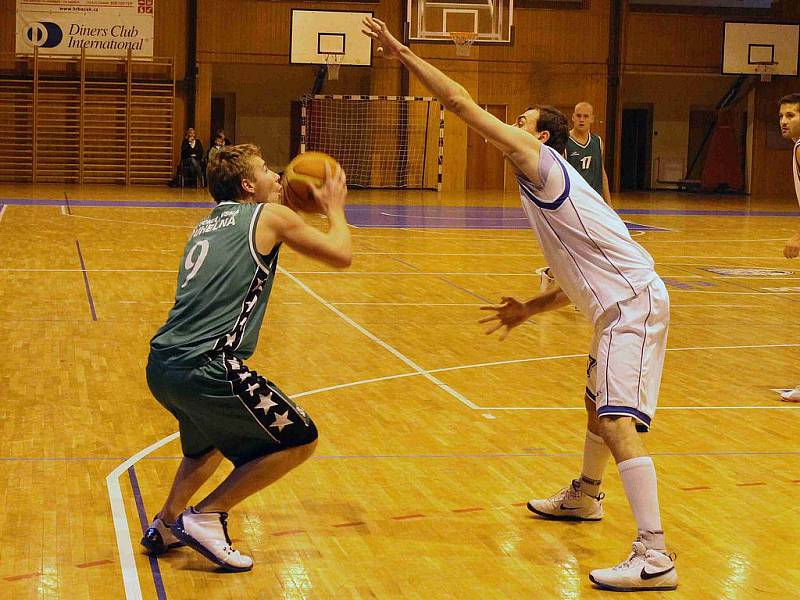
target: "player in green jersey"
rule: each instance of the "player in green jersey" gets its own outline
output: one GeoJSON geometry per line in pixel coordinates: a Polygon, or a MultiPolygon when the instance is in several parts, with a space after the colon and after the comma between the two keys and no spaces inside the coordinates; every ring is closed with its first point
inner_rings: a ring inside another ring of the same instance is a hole
{"type": "Polygon", "coordinates": [[[282,477],[313,454],[317,441],[317,429],[307,414],[269,380],[250,369],[243,362],[253,354],[277,267],[278,253],[283,242],[300,253],[335,267],[348,267],[352,257],[351,237],[344,211],[347,190],[343,171],[327,167],[324,185],[315,192],[320,210],[326,214],[329,226],[327,233],[306,224],[295,212],[283,204],[283,191],[277,175],[268,169],[256,145],[221,147],[208,166],[208,190],[218,205],[194,229],[186,245],[179,272],[175,302],[165,323],[152,339],[146,379],[154,397],[178,419],[183,457],[164,505],[146,532],[141,544],[155,555],[185,543],[228,571],[250,571],[253,560],[232,547],[227,531],[227,512],[238,503],[282,477]],[[225,457],[235,466],[227,478],[204,498],[189,507],[191,498],[216,470],[225,457]]]}
{"type": "Polygon", "coordinates": [[[569,132],[566,154],[567,160],[602,197],[606,204],[611,205],[611,196],[607,176],[604,168],[602,139],[598,135],[591,133],[591,127],[594,121],[594,111],[592,105],[587,102],[580,102],[575,107],[572,117],[573,128],[569,132]]]}

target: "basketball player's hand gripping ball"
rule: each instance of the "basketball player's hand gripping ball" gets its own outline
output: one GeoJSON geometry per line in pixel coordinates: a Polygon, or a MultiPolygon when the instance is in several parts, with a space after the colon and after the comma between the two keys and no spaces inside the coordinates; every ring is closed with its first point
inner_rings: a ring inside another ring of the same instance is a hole
{"type": "Polygon", "coordinates": [[[284,171],[282,184],[287,205],[294,210],[300,212],[326,212],[325,207],[320,205],[319,192],[328,177],[337,177],[341,169],[340,164],[332,157],[322,152],[310,151],[299,155],[290,161],[284,171]]]}

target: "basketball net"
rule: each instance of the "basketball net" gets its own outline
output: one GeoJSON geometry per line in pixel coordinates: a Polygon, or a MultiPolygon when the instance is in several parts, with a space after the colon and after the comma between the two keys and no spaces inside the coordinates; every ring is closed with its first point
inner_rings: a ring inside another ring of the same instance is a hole
{"type": "Polygon", "coordinates": [[[469,56],[471,46],[476,40],[479,35],[475,32],[450,32],[450,36],[456,47],[456,56],[469,56]]]}
{"type": "Polygon", "coordinates": [[[326,54],[325,60],[328,71],[328,80],[338,80],[339,76],[339,72],[341,65],[340,59],[342,55],[334,54],[326,54]]]}
{"type": "Polygon", "coordinates": [[[756,63],[755,68],[755,72],[760,75],[761,82],[770,82],[773,72],[776,62],[765,62],[763,63],[756,63]]]}

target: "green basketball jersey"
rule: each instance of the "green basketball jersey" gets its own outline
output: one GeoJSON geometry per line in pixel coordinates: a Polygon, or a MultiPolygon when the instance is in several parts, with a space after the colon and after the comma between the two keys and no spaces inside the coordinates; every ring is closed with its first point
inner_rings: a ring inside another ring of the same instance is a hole
{"type": "Polygon", "coordinates": [[[596,190],[602,197],[603,193],[602,162],[601,140],[600,137],[591,133],[588,142],[584,145],[580,144],[570,136],[568,137],[566,153],[568,162],[576,169],[592,188],[596,190]]]}
{"type": "Polygon", "coordinates": [[[213,209],[209,215],[195,227],[186,245],[179,270],[175,302],[164,325],[160,328],[151,341],[151,352],[154,358],[166,364],[197,364],[207,352],[222,351],[246,360],[254,352],[277,267],[279,244],[267,255],[260,255],[255,248],[255,226],[264,205],[223,202],[213,209]]]}

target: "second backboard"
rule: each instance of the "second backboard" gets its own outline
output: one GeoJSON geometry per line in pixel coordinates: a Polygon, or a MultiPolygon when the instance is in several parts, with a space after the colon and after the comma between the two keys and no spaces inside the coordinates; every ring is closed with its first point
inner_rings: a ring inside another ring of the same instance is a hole
{"type": "Polygon", "coordinates": [[[513,21],[513,0],[465,0],[453,1],[431,0],[406,0],[407,4],[406,24],[408,41],[420,41],[435,42],[450,41],[453,33],[475,34],[475,43],[510,43],[512,39],[513,21]]]}

